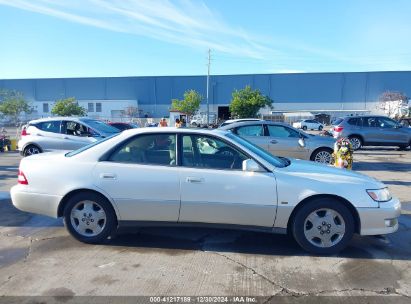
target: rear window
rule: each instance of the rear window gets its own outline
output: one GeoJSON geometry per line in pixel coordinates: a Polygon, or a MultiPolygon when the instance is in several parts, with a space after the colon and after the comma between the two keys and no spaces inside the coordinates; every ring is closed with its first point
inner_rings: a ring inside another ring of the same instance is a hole
{"type": "Polygon", "coordinates": [[[338,125],[344,120],[341,118],[337,118],[333,120],[332,123],[334,125],[338,125]]]}

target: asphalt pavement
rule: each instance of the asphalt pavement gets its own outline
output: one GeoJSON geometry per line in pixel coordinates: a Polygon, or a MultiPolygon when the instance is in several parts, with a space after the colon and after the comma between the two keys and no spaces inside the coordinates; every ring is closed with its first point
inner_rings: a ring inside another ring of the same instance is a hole
{"type": "Polygon", "coordinates": [[[409,303],[411,299],[411,195],[411,151],[398,151],[393,148],[371,148],[354,153],[354,169],[384,181],[403,204],[399,232],[382,237],[354,237],[348,248],[337,255],[326,257],[314,256],[305,252],[292,240],[286,236],[241,231],[192,228],[144,228],[121,232],[105,245],[85,245],[71,238],[63,227],[62,220],[21,212],[13,207],[8,197],[9,188],[15,183],[20,157],[17,153],[0,153],[0,296],[51,296],[55,299],[70,299],[78,295],[131,296],[137,295],[200,296],[218,295],[223,296],[262,296],[264,300],[273,300],[275,295],[286,296],[314,303],[319,301],[310,296],[369,296],[398,303],[409,303]]]}

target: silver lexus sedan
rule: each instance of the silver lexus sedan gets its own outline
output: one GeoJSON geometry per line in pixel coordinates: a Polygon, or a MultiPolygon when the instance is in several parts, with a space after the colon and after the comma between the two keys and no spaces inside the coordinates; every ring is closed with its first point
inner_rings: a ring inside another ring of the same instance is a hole
{"type": "Polygon", "coordinates": [[[306,133],[287,124],[261,120],[259,121],[250,121],[233,123],[218,129],[232,131],[233,133],[242,137],[255,144],[276,156],[289,157],[306,160],[309,160],[321,163],[330,163],[335,141],[332,137],[318,136],[306,133]]]}

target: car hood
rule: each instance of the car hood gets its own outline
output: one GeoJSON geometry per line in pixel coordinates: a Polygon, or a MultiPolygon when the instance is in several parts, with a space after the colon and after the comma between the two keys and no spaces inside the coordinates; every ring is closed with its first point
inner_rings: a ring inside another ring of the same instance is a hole
{"type": "Polygon", "coordinates": [[[383,183],[371,177],[351,170],[336,168],[332,166],[313,162],[295,159],[290,159],[292,163],[288,166],[277,170],[281,170],[280,171],[296,177],[314,180],[320,182],[332,184],[338,183],[339,184],[355,184],[357,185],[362,184],[369,189],[377,189],[386,187],[383,183]]]}
{"type": "Polygon", "coordinates": [[[335,141],[336,140],[332,137],[330,136],[325,136],[309,135],[307,139],[308,141],[324,145],[328,146],[333,148],[335,141]]]}

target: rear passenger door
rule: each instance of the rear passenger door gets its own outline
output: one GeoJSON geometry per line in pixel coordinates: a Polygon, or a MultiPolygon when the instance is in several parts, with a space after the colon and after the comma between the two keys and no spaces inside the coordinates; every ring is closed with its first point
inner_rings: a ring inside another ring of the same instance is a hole
{"type": "Polygon", "coordinates": [[[62,121],[58,120],[53,120],[49,121],[38,122],[35,126],[37,130],[33,131],[31,135],[38,137],[34,140],[40,145],[44,152],[52,151],[61,149],[61,144],[62,142],[60,130],[61,130],[61,125],[62,121]]]}
{"type": "Polygon", "coordinates": [[[104,190],[114,201],[119,211],[121,221],[154,221],[177,222],[180,208],[180,184],[179,169],[176,162],[176,136],[173,132],[169,134],[149,134],[139,135],[127,140],[116,148],[106,160],[98,162],[94,170],[94,179],[96,186],[104,190]]]}
{"type": "MultiPolygon", "coordinates": [[[[362,128],[358,131],[362,132],[360,134],[363,138],[366,144],[370,144],[377,143],[382,141],[381,138],[380,130],[378,124],[377,117],[362,117],[361,120],[362,124],[361,122],[362,128]]],[[[354,132],[349,132],[352,133],[354,132]]]]}

